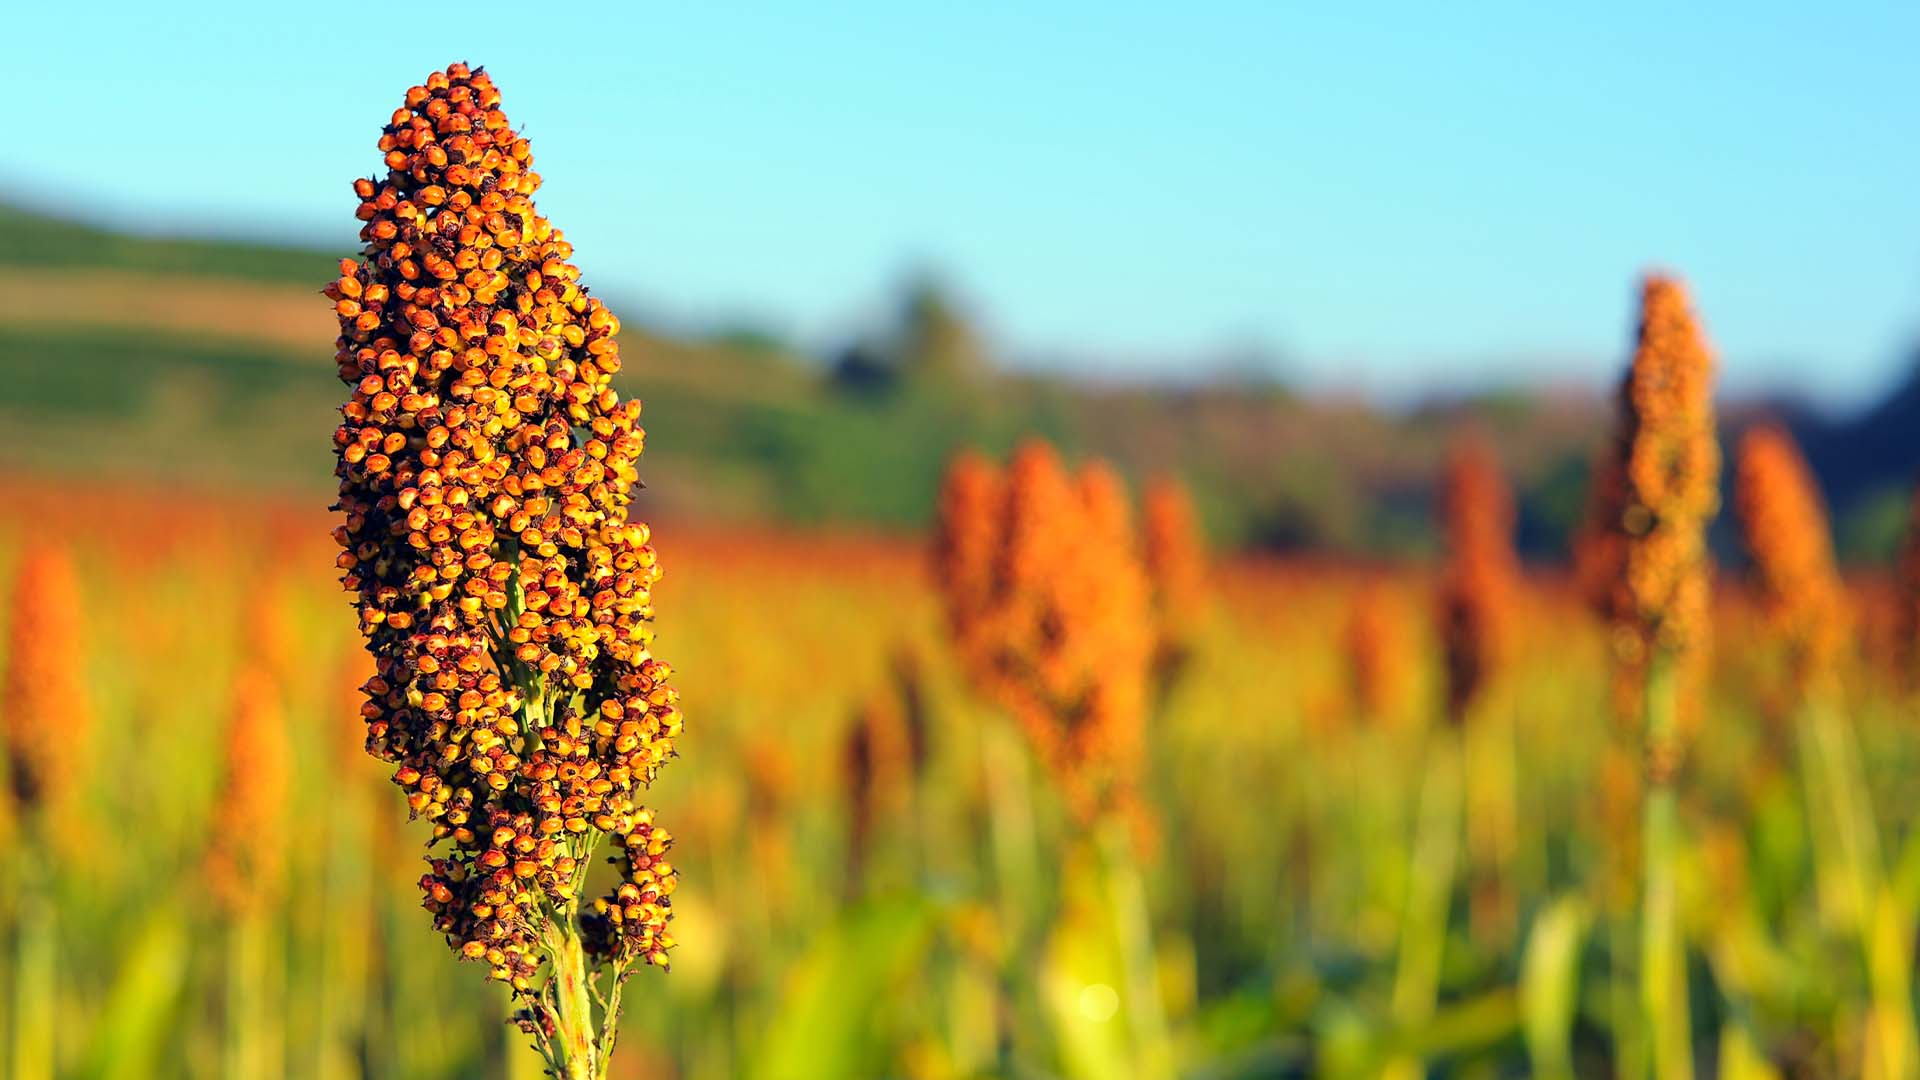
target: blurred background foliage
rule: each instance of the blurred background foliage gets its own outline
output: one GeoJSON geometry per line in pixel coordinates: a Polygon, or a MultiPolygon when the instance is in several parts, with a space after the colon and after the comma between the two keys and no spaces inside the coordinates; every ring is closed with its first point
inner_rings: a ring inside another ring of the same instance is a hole
{"type": "MultiPolygon", "coordinates": [[[[1510,469],[1520,503],[1519,547],[1528,557],[1556,559],[1579,516],[1588,464],[1611,415],[1611,401],[1590,391],[1513,389],[1381,407],[1359,398],[1295,395],[1270,359],[1178,380],[1078,379],[1006,369],[988,350],[972,313],[934,276],[905,280],[892,316],[825,356],[806,355],[752,326],[672,332],[651,328],[615,295],[613,307],[628,313],[622,388],[646,401],[652,503],[660,516],[910,528],[927,521],[941,465],[961,445],[1003,451],[1024,434],[1042,434],[1071,454],[1100,455],[1135,477],[1166,469],[1187,478],[1210,536],[1227,547],[1401,555],[1431,553],[1427,502],[1447,434],[1469,418],[1487,432],[1510,469]]],[[[328,278],[336,253],[231,240],[168,239],[134,235],[0,205],[0,433],[0,461],[38,468],[157,479],[197,486],[324,491],[330,485],[327,440],[340,394],[331,366],[332,317],[313,289],[328,278]]],[[[1732,403],[1724,416],[1728,439],[1759,415],[1783,420],[1800,440],[1831,498],[1843,557],[1880,560],[1890,555],[1920,449],[1901,436],[1920,415],[1920,382],[1908,382],[1856,414],[1836,418],[1787,400],[1732,403]]]]}

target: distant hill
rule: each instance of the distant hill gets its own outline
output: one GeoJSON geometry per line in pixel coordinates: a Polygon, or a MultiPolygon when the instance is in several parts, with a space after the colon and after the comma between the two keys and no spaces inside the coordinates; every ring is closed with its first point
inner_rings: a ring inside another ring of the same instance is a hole
{"type": "Polygon", "coordinates": [[[313,249],[215,240],[139,237],[0,204],[0,266],[57,269],[92,267],[145,272],[227,278],[292,285],[309,285],[317,279],[324,281],[331,261],[340,257],[313,249]]]}
{"type": "MultiPolygon", "coordinates": [[[[1216,543],[1408,554],[1431,550],[1430,491],[1447,438],[1463,424],[1480,426],[1500,448],[1520,492],[1522,546],[1535,557],[1556,558],[1581,509],[1588,462],[1610,421],[1610,404],[1597,396],[1512,393],[1385,414],[1359,401],[1299,398],[1274,385],[1109,385],[991,372],[949,358],[969,332],[917,282],[903,299],[901,328],[882,328],[832,365],[744,334],[673,338],[630,324],[623,334],[623,390],[645,401],[649,514],[917,527],[927,521],[944,461],[963,444],[1002,452],[1026,434],[1044,434],[1071,453],[1107,456],[1135,479],[1164,470],[1187,480],[1216,543]],[[916,311],[940,318],[913,325],[916,311]]],[[[331,486],[329,438],[343,391],[332,372],[333,317],[317,293],[338,257],[322,251],[230,241],[141,237],[0,205],[0,463],[16,468],[140,478],[173,485],[306,489],[320,499],[331,486]]],[[[1845,425],[1791,414],[1845,522],[1901,492],[1920,463],[1920,443],[1905,436],[1920,408],[1920,380],[1845,425]]],[[[1874,551],[1886,546],[1886,521],[1876,519],[1859,541],[1874,551]]]]}

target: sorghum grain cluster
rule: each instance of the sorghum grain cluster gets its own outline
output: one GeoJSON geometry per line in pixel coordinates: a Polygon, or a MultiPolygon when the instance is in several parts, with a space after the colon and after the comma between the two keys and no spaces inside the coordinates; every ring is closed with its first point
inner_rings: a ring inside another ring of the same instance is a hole
{"type": "Polygon", "coordinates": [[[379,138],[385,176],[356,181],[363,251],[326,290],[339,317],[338,373],[352,391],[337,432],[341,569],[377,670],[364,686],[368,744],[444,847],[421,882],[427,907],[452,946],[525,995],[532,991],[545,927],[578,916],[587,950],[597,961],[667,963],[673,868],[664,856],[671,840],[636,799],[671,753],[683,723],[667,665],[652,654],[652,589],[661,573],[647,527],[627,517],[644,438],[639,403],[616,394],[619,320],[581,284],[571,245],[532,205],[539,183],[527,141],[513,131],[487,73],[457,63],[408,91],[379,138]],[[591,903],[582,898],[589,854],[603,836],[620,846],[620,883],[591,903]]]}
{"type": "Polygon", "coordinates": [[[1824,504],[1815,479],[1789,434],[1771,424],[1752,427],[1740,440],[1735,469],[1735,509],[1752,560],[1756,583],[1770,620],[1789,646],[1795,679],[1804,686],[1830,674],[1849,635],[1851,619],[1845,591],[1836,569],[1824,504]]]}
{"type": "Polygon", "coordinates": [[[1125,801],[1134,789],[1142,755],[1147,666],[1153,644],[1145,576],[1140,564],[1126,492],[1115,472],[1098,462],[1071,474],[1051,447],[1034,440],[1019,447],[1003,474],[973,454],[961,455],[950,468],[939,506],[935,543],[936,569],[958,652],[974,684],[1018,719],[1072,805],[1088,816],[1125,801]]]}
{"type": "Polygon", "coordinates": [[[1439,603],[1440,627],[1446,657],[1449,716],[1461,720],[1501,666],[1512,644],[1514,607],[1519,573],[1512,542],[1514,512],[1511,495],[1489,446],[1479,438],[1463,438],[1454,446],[1447,462],[1442,497],[1448,559],[1441,578],[1439,603]]]}

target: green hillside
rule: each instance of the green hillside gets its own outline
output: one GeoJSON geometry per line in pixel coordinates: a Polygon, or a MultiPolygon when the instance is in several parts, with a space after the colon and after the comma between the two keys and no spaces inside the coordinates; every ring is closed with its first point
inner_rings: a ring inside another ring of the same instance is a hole
{"type": "Polygon", "coordinates": [[[211,240],[137,237],[0,204],[0,265],[40,268],[108,268],[157,273],[220,277],[309,286],[317,279],[324,282],[334,256],[313,249],[211,240]]]}
{"type": "MultiPolygon", "coordinates": [[[[925,287],[906,293],[897,326],[875,328],[874,343],[830,365],[742,335],[688,341],[628,329],[623,391],[644,399],[649,440],[646,475],[654,513],[902,527],[925,521],[946,456],[962,444],[1002,451],[1028,432],[1046,435],[1070,451],[1108,456],[1136,479],[1158,470],[1186,477],[1213,534],[1223,542],[1407,552],[1426,545],[1426,487],[1458,409],[1389,418],[1357,404],[1301,400],[1268,386],[1096,386],[996,373],[964,318],[925,287]]],[[[19,467],[128,476],[190,486],[294,487],[322,493],[331,485],[329,437],[341,392],[332,371],[330,316],[314,292],[329,276],[332,256],[316,251],[221,241],[132,236],[14,209],[0,207],[0,462],[19,467]]],[[[1510,452],[1526,495],[1523,540],[1540,547],[1554,543],[1576,514],[1586,455],[1605,414],[1596,403],[1550,405],[1514,398],[1473,410],[1510,452]]]]}

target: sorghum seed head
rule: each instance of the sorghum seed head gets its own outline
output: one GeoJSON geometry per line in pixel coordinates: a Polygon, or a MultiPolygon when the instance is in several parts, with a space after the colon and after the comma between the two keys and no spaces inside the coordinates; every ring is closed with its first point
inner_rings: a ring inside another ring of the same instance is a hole
{"type": "Polygon", "coordinates": [[[256,910],[271,902],[280,888],[286,842],[284,831],[285,794],[290,767],[280,688],[264,668],[250,667],[239,674],[234,687],[225,743],[225,770],[212,821],[206,873],[215,898],[228,913],[256,910]]]}
{"type": "Polygon", "coordinates": [[[1169,675],[1192,648],[1206,600],[1206,552],[1187,488],[1176,478],[1164,475],[1153,478],[1143,490],[1141,516],[1142,554],[1149,584],[1156,631],[1155,669],[1169,675]]]}
{"type": "Polygon", "coordinates": [[[1764,424],[1747,430],[1739,445],[1735,473],[1735,509],[1753,565],[1760,594],[1772,622],[1788,643],[1793,659],[1795,677],[1803,686],[1829,675],[1849,635],[1851,618],[1844,587],[1836,570],[1824,504],[1817,483],[1790,435],[1776,426],[1764,424]]]}
{"type": "Polygon", "coordinates": [[[1910,499],[1906,531],[1898,557],[1896,568],[1897,589],[1894,630],[1898,651],[1899,677],[1909,690],[1920,689],[1920,486],[1910,499]]]}
{"type": "Polygon", "coordinates": [[[1628,536],[1626,578],[1633,613],[1656,648],[1683,649],[1706,634],[1708,575],[1705,528],[1718,509],[1720,462],[1712,405],[1712,358],[1694,320],[1683,286],[1675,279],[1652,275],[1644,284],[1638,346],[1622,393],[1621,460],[1627,498],[1620,525],[1628,536]]]}
{"type": "Polygon", "coordinates": [[[1099,462],[1071,475],[1050,446],[1035,439],[1018,448],[1002,477],[980,459],[965,455],[950,468],[935,535],[936,562],[958,653],[977,689],[1013,713],[1077,810],[1089,815],[1124,801],[1139,772],[1144,718],[1146,666],[1151,653],[1147,589],[1124,487],[1113,470],[1099,462]]]}
{"type": "Polygon", "coordinates": [[[78,784],[91,718],[81,656],[81,598],[72,559],[62,547],[35,547],[23,553],[14,576],[4,690],[0,695],[0,713],[13,798],[25,812],[61,812],[78,784]]]}
{"type": "Polygon", "coordinates": [[[1411,662],[1412,648],[1400,609],[1384,584],[1376,580],[1360,585],[1353,593],[1342,640],[1350,694],[1357,715],[1374,723],[1399,716],[1409,695],[1413,674],[1411,662]]]}
{"type": "MultiPolygon", "coordinates": [[[[1712,404],[1712,358],[1693,317],[1683,285],[1673,278],[1651,274],[1643,283],[1637,345],[1620,393],[1618,427],[1611,458],[1599,467],[1590,508],[1597,516],[1588,523],[1586,574],[1609,621],[1616,660],[1616,701],[1638,695],[1649,664],[1671,662],[1682,685],[1682,713],[1690,712],[1707,644],[1710,571],[1705,529],[1717,510],[1720,463],[1712,404]]],[[[1650,768],[1657,773],[1671,772],[1678,754],[1677,744],[1647,746],[1650,768]]]]}
{"type": "Polygon", "coordinates": [[[1448,556],[1440,584],[1439,606],[1441,635],[1446,657],[1449,716],[1461,720],[1502,665],[1513,642],[1513,612],[1518,586],[1518,563],[1512,546],[1513,500],[1490,446],[1481,438],[1469,436],[1457,440],[1447,461],[1442,498],[1448,556]]]}
{"type": "Polygon", "coordinates": [[[580,905],[577,852],[601,833],[627,846],[626,877],[606,898],[589,943],[596,957],[664,964],[672,867],[657,857],[667,842],[636,799],[671,755],[683,723],[668,666],[652,654],[653,588],[662,572],[646,526],[628,518],[644,438],[639,403],[616,393],[619,320],[582,285],[571,245],[532,205],[539,183],[527,142],[509,125],[490,75],[457,63],[410,90],[378,140],[386,175],[356,182],[363,250],[324,291],[339,316],[338,373],[351,392],[334,437],[342,514],[340,567],[376,669],[365,685],[369,752],[391,764],[411,808],[449,848],[421,880],[426,907],[458,953],[484,957],[497,979],[528,986],[536,968],[540,913],[580,905]]]}

